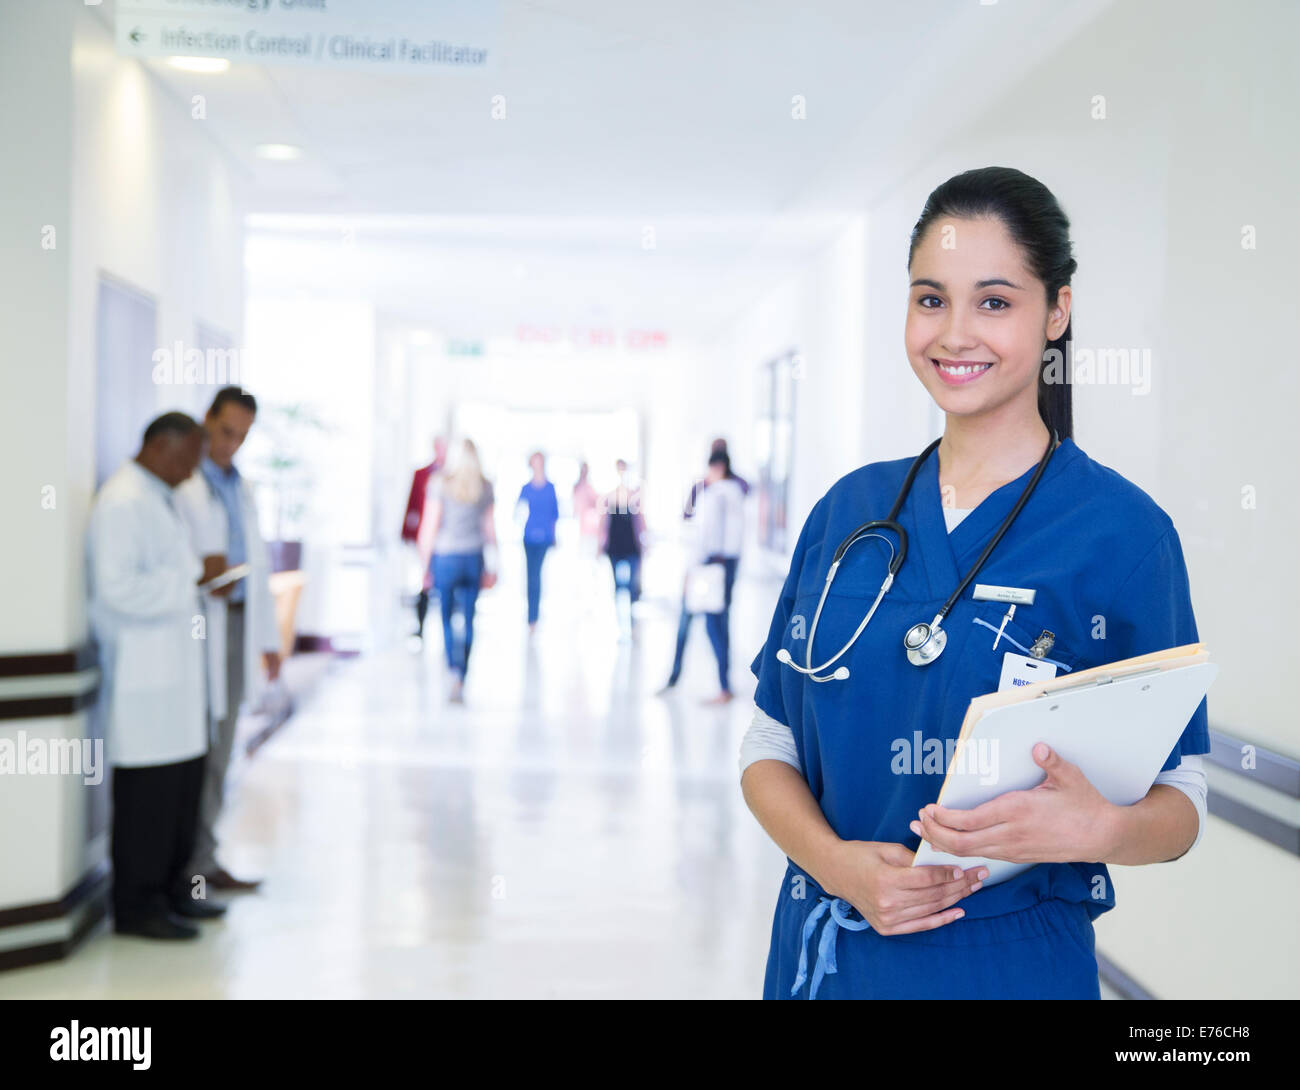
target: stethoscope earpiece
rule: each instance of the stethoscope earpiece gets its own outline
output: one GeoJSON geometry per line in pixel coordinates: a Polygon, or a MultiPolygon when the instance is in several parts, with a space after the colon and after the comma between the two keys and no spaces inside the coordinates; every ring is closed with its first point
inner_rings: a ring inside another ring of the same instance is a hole
{"type": "MultiPolygon", "coordinates": [[[[838,666],[829,677],[815,677],[817,671],[802,667],[794,663],[787,648],[780,648],[776,655],[777,660],[801,673],[807,674],[815,681],[822,682],[833,680],[846,680],[851,676],[848,668],[844,666],[838,666]]],[[[824,665],[818,669],[825,669],[824,665]]]]}

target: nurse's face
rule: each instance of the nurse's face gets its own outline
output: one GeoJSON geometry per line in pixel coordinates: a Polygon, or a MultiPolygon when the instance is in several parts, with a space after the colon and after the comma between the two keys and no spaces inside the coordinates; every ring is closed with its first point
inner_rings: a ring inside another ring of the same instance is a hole
{"type": "Polygon", "coordinates": [[[944,413],[973,417],[1009,408],[1037,416],[1037,378],[1046,342],[1061,335],[1068,322],[1070,287],[1061,288],[1056,305],[1048,311],[1043,284],[1028,271],[1021,253],[1000,220],[944,218],[933,222],[918,245],[911,265],[905,344],[912,369],[944,413]]]}

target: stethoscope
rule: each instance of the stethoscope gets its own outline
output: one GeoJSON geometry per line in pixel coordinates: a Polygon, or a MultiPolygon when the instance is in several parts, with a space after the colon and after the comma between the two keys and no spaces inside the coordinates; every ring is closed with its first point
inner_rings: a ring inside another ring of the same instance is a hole
{"type": "MultiPolygon", "coordinates": [[[[806,666],[798,666],[784,647],[777,651],[776,659],[814,681],[847,680],[851,673],[841,664],[830,676],[818,676],[848,652],[871,619],[884,596],[889,590],[907,555],[909,537],[897,520],[919,468],[942,441],[936,438],[912,463],[888,517],[863,523],[843,540],[835,551],[813,618],[806,646],[806,666]],[[849,640],[835,655],[819,666],[813,667],[811,663],[813,641],[824,602],[842,559],[851,546],[868,537],[880,538],[891,550],[886,576],[870,608],[849,640]],[[878,530],[889,530],[898,537],[898,548],[887,538],[878,530]]],[[[946,645],[947,635],[942,626],[943,621],[1014,521],[1034,490],[1058,443],[1056,431],[1051,429],[1049,442],[1032,477],[1014,506],[968,572],[930,623],[919,622],[907,630],[903,643],[908,660],[915,666],[925,666],[937,660],[946,645]]]]}

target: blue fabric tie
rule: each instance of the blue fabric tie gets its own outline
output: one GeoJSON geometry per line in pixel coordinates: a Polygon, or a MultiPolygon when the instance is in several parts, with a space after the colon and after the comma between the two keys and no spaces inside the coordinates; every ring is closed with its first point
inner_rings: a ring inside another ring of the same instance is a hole
{"type": "Polygon", "coordinates": [[[840,898],[821,897],[819,903],[812,908],[805,920],[802,932],[800,954],[796,978],[791,989],[791,997],[795,995],[807,980],[807,946],[818,920],[829,912],[818,943],[818,954],[808,995],[809,1000],[815,999],[824,975],[837,973],[836,954],[836,940],[840,927],[853,931],[867,930],[871,927],[866,919],[852,920],[845,914],[853,909],[849,903],[840,898]]]}

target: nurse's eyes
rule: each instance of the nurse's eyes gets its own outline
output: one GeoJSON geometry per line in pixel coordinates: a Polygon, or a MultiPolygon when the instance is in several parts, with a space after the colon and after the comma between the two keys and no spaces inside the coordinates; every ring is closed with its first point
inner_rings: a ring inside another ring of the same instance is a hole
{"type": "MultiPolygon", "coordinates": [[[[995,312],[1000,312],[1010,307],[1010,303],[999,297],[991,297],[984,299],[981,303],[981,307],[988,302],[997,305],[989,309],[995,312]]],[[[932,295],[929,295],[918,298],[918,303],[925,309],[937,309],[937,307],[928,305],[927,300],[934,300],[941,305],[942,301],[939,297],[932,295]]]]}

